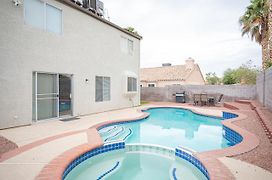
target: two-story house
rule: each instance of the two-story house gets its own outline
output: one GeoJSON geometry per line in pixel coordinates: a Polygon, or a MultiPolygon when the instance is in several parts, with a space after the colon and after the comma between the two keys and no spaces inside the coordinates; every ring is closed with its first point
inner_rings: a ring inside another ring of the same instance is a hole
{"type": "Polygon", "coordinates": [[[0,4],[0,119],[0,129],[5,128],[30,124],[47,119],[57,119],[66,118],[139,105],[140,101],[139,87],[140,45],[141,36],[130,32],[104,19],[100,8],[98,12],[97,5],[98,1],[92,0],[2,0],[0,4]]]}

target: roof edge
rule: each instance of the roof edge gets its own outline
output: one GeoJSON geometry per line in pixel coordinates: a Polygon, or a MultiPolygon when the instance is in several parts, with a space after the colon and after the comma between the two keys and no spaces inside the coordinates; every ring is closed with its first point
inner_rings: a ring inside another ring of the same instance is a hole
{"type": "Polygon", "coordinates": [[[144,37],[141,36],[128,31],[121,27],[111,22],[104,19],[93,13],[82,7],[78,5],[77,5],[69,0],[55,0],[57,1],[64,4],[69,6],[82,12],[102,22],[116,29],[133,37],[139,40],[140,40],[144,37]]]}

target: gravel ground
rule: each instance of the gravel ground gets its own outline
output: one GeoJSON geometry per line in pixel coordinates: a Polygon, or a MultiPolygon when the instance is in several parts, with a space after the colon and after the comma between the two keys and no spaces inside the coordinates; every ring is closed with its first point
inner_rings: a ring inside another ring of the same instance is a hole
{"type": "MultiPolygon", "coordinates": [[[[235,103],[235,107],[236,106],[238,105],[240,110],[237,110],[237,111],[245,114],[249,117],[245,120],[243,120],[234,122],[234,125],[235,124],[253,133],[259,137],[260,141],[260,143],[258,147],[251,151],[240,155],[234,156],[234,158],[239,159],[258,166],[263,168],[271,172],[272,172],[272,144],[269,140],[264,131],[258,119],[258,117],[256,113],[252,110],[251,110],[249,105],[247,105],[235,103]]],[[[264,113],[271,118],[269,118],[272,122],[272,113],[267,110],[262,110],[264,111],[268,111],[264,113]]]]}
{"type": "Polygon", "coordinates": [[[3,153],[4,155],[4,153],[16,148],[18,148],[18,146],[14,143],[11,141],[7,139],[2,136],[0,136],[0,158],[3,153]]]}

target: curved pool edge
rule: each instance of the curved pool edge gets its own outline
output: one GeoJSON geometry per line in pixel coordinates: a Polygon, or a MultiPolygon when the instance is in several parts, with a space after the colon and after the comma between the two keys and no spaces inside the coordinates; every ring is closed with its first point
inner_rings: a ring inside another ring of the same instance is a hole
{"type": "MultiPolygon", "coordinates": [[[[239,115],[238,117],[222,121],[223,125],[240,134],[243,138],[242,142],[233,146],[223,149],[217,150],[213,150],[194,154],[199,160],[207,169],[211,180],[216,179],[220,179],[225,180],[234,179],[234,177],[230,171],[217,159],[219,157],[232,156],[244,153],[252,150],[259,145],[259,139],[253,134],[233,124],[233,122],[247,118],[247,116],[243,114],[232,111],[223,111],[239,115]]],[[[180,108],[189,110],[197,114],[208,116],[212,116],[210,114],[206,114],[202,112],[198,111],[187,106],[152,106],[148,107],[137,109],[138,112],[142,112],[140,116],[136,118],[123,119],[112,121],[103,122],[90,127],[87,131],[92,131],[92,133],[96,133],[100,138],[96,143],[90,143],[81,145],[71,149],[63,153],[54,159],[48,164],[44,167],[36,179],[62,179],[62,176],[67,166],[76,158],[90,150],[103,146],[103,142],[100,136],[99,136],[98,129],[102,127],[107,125],[111,125],[115,123],[122,123],[142,120],[148,117],[149,113],[142,111],[154,108],[180,108]]],[[[213,117],[219,117],[218,115],[213,117]]]]}
{"type": "MultiPolygon", "coordinates": [[[[185,148],[179,147],[175,148],[171,148],[159,145],[151,144],[133,143],[129,143],[127,144],[123,141],[118,141],[114,142],[106,143],[104,145],[93,149],[91,149],[83,154],[82,154],[76,158],[66,167],[62,176],[62,180],[64,180],[70,172],[80,164],[89,159],[98,155],[113,151],[121,150],[121,152],[133,152],[153,154],[159,155],[163,157],[167,157],[173,159],[173,161],[176,161],[177,159],[181,159],[189,163],[200,173],[209,180],[210,178],[209,174],[206,168],[198,158],[191,152],[190,152],[185,148]]],[[[97,179],[101,179],[102,177],[106,176],[114,170],[118,166],[119,162],[112,169],[108,170],[100,175],[97,179]]],[[[171,174],[175,180],[175,173],[171,174]]]]}

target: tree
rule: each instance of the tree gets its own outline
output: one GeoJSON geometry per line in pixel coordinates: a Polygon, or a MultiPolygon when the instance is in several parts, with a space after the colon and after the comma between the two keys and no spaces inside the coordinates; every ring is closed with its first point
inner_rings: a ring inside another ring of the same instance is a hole
{"type": "Polygon", "coordinates": [[[268,47],[268,26],[269,8],[268,1],[270,0],[251,0],[249,5],[246,9],[244,15],[240,17],[239,21],[241,26],[242,26],[242,37],[246,34],[250,35],[252,40],[254,40],[262,46],[262,60],[263,64],[266,60],[269,53],[267,53],[268,47]]]}
{"type": "Polygon", "coordinates": [[[214,73],[210,72],[206,74],[206,81],[207,81],[209,85],[217,85],[221,83],[221,79],[217,76],[215,72],[214,73]]]}
{"type": "Polygon", "coordinates": [[[256,78],[259,71],[259,69],[255,66],[252,65],[252,61],[249,61],[244,64],[242,64],[239,68],[235,69],[228,69],[224,72],[223,81],[224,84],[256,84],[256,78]]]}
{"type": "Polygon", "coordinates": [[[258,67],[252,66],[252,61],[248,61],[246,64],[242,64],[239,68],[235,70],[235,75],[236,81],[240,83],[241,84],[256,84],[256,78],[259,71],[258,67]]]}
{"type": "Polygon", "coordinates": [[[272,60],[266,60],[264,63],[264,69],[268,69],[268,68],[272,67],[272,60]]]}
{"type": "Polygon", "coordinates": [[[130,27],[128,27],[124,29],[134,34],[138,35],[138,33],[134,28],[129,26],[130,27]]]}
{"type": "Polygon", "coordinates": [[[233,70],[229,68],[230,69],[227,69],[224,73],[223,78],[222,82],[223,80],[223,84],[234,84],[238,83],[235,81],[237,81],[235,77],[235,70],[233,70]]]}

